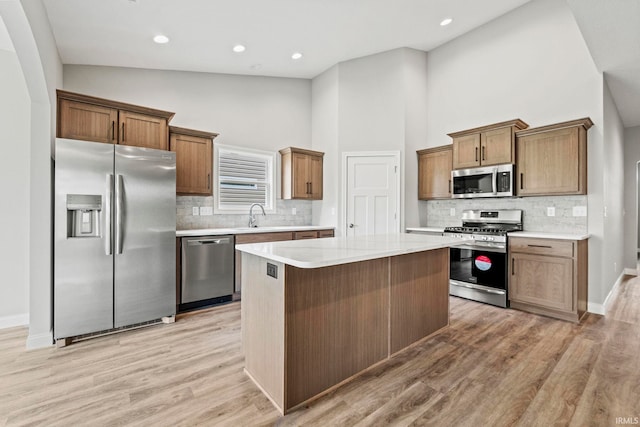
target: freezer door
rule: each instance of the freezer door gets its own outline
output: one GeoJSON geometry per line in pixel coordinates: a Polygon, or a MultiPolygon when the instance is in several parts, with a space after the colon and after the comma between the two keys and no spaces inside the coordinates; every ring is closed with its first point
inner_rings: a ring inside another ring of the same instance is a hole
{"type": "Polygon", "coordinates": [[[55,149],[54,253],[54,335],[56,339],[75,336],[113,328],[113,258],[111,254],[110,215],[111,201],[109,184],[113,175],[114,145],[64,139],[57,139],[55,149]]]}
{"type": "Polygon", "coordinates": [[[176,183],[175,153],[158,150],[117,145],[115,149],[115,190],[114,194],[115,216],[114,248],[115,256],[115,274],[114,287],[115,291],[114,320],[115,328],[148,321],[175,314],[176,309],[175,270],[176,183]]]}

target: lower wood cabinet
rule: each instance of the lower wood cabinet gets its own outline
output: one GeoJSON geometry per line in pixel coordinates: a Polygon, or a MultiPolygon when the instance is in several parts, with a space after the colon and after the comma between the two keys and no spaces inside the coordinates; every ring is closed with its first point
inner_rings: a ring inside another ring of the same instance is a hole
{"type": "Polygon", "coordinates": [[[510,262],[509,289],[510,307],[578,323],[586,312],[587,304],[587,265],[588,247],[587,240],[566,240],[512,237],[509,241],[510,262]]]}

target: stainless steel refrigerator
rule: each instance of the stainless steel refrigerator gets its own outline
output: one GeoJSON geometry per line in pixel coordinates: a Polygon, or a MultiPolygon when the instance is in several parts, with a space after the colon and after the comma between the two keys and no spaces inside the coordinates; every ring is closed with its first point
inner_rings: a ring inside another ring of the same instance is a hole
{"type": "Polygon", "coordinates": [[[175,314],[176,307],[175,268],[176,183],[175,153],[151,149],[56,138],[55,155],[54,297],[54,339],[67,338],[146,322],[175,314]]]}

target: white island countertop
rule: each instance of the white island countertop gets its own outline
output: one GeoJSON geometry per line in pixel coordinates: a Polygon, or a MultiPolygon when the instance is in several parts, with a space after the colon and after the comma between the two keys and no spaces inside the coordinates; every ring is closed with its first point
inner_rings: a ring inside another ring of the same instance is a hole
{"type": "Polygon", "coordinates": [[[200,229],[178,230],[176,232],[176,237],[210,236],[220,235],[237,234],[266,233],[296,231],[326,230],[336,228],[333,226],[265,226],[263,227],[256,227],[220,228],[200,229]]]}
{"type": "Polygon", "coordinates": [[[328,238],[236,245],[237,250],[289,265],[301,268],[316,268],[344,264],[443,248],[462,243],[468,241],[464,239],[416,234],[400,233],[399,234],[328,238]]]}

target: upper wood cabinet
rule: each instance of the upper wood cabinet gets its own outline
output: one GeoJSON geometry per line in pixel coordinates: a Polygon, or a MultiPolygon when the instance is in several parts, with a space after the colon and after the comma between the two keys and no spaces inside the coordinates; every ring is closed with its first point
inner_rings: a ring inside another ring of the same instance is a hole
{"type": "Polygon", "coordinates": [[[473,167],[515,163],[515,132],[521,129],[525,129],[529,126],[519,118],[513,120],[453,133],[448,134],[453,140],[453,169],[471,168],[473,167]]]}
{"type": "Polygon", "coordinates": [[[517,168],[516,181],[516,191],[519,196],[541,195],[587,194],[587,131],[594,123],[588,118],[585,118],[553,125],[524,130],[516,133],[517,168]]]}
{"type": "Polygon", "coordinates": [[[442,199],[451,198],[451,182],[452,160],[452,144],[444,146],[421,150],[417,151],[418,161],[418,200],[442,199]]]}
{"type": "Polygon", "coordinates": [[[292,147],[290,147],[280,150],[281,158],[281,197],[284,199],[298,199],[321,200],[323,197],[323,159],[324,153],[320,152],[292,147]]]}
{"type": "Polygon", "coordinates": [[[175,113],[104,99],[70,92],[58,90],[57,137],[159,149],[168,151],[168,123],[175,113]]]}
{"type": "Polygon", "coordinates": [[[213,163],[213,140],[219,134],[170,126],[170,150],[176,153],[176,190],[178,194],[211,196],[213,193],[212,189],[213,163]]]}

